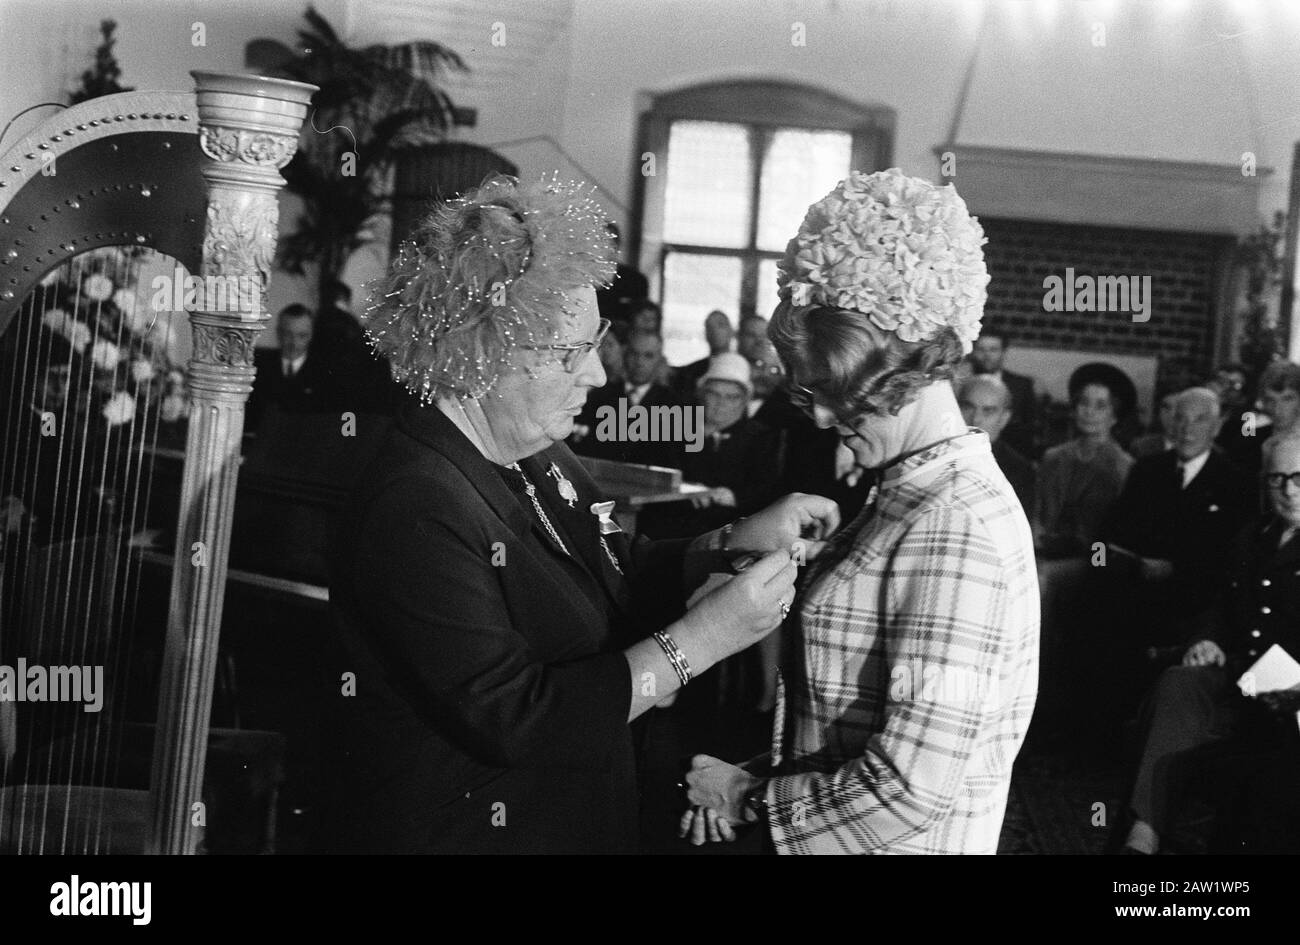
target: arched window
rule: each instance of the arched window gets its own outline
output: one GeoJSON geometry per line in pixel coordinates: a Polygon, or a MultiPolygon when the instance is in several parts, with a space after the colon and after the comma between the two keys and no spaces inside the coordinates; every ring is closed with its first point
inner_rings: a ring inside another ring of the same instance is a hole
{"type": "Polygon", "coordinates": [[[852,169],[870,172],[888,167],[892,158],[894,110],[855,103],[816,88],[768,80],[746,80],[699,85],[652,97],[640,116],[632,249],[663,307],[665,350],[670,362],[679,364],[706,355],[701,323],[709,310],[720,308],[735,320],[746,312],[768,315],[776,303],[776,264],[810,204],[824,195],[852,169]]]}

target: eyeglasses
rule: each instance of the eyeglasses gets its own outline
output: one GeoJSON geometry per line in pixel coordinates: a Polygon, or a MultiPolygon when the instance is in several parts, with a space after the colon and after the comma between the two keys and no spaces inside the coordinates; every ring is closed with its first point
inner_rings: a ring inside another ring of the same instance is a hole
{"type": "Polygon", "coordinates": [[[799,409],[806,411],[811,411],[815,405],[814,400],[815,396],[814,392],[807,388],[789,380],[790,398],[792,405],[799,409]]]}
{"type": "Polygon", "coordinates": [[[1288,484],[1294,485],[1300,489],[1300,471],[1296,471],[1289,473],[1271,473],[1265,474],[1264,478],[1269,487],[1280,491],[1285,490],[1288,484]]]}
{"type": "Polygon", "coordinates": [[[609,319],[601,318],[596,336],[592,341],[564,344],[532,345],[519,346],[528,350],[548,350],[561,352],[560,361],[567,373],[575,373],[582,363],[587,354],[592,350],[599,347],[611,326],[609,319]]]}
{"type": "MultiPolygon", "coordinates": [[[[792,405],[805,412],[811,414],[816,404],[816,393],[808,388],[787,379],[789,387],[789,396],[792,405]]],[[[877,410],[869,404],[863,404],[849,413],[843,414],[835,412],[837,421],[847,426],[853,427],[864,417],[876,414],[877,410]]]]}
{"type": "Polygon", "coordinates": [[[763,359],[756,359],[751,364],[751,370],[752,374],[761,375],[766,375],[776,377],[783,374],[783,367],[779,361],[775,361],[770,363],[763,359]]]}

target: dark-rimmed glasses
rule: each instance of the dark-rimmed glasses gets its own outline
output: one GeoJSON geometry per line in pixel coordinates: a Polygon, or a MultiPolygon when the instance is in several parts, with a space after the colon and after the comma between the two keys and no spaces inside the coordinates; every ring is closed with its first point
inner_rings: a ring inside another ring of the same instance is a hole
{"type": "Polygon", "coordinates": [[[561,344],[531,345],[519,346],[528,350],[547,350],[561,352],[559,360],[567,373],[575,373],[587,354],[592,350],[598,348],[611,327],[611,322],[607,319],[601,317],[596,337],[591,341],[561,344]]]}
{"type": "Polygon", "coordinates": [[[1269,487],[1281,491],[1285,489],[1288,484],[1290,484],[1300,488],[1300,471],[1295,471],[1290,473],[1268,473],[1264,475],[1264,479],[1269,487]]]}

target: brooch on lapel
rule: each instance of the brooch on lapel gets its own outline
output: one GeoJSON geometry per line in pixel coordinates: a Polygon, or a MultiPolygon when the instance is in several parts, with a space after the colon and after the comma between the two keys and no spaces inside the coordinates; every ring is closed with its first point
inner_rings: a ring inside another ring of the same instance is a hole
{"type": "Polygon", "coordinates": [[[598,518],[599,532],[601,536],[621,532],[621,528],[612,518],[616,503],[611,501],[593,503],[590,507],[590,512],[598,518]]]}
{"type": "Polygon", "coordinates": [[[559,494],[562,499],[567,502],[570,508],[574,508],[578,499],[578,494],[572,482],[565,477],[556,463],[552,462],[548,470],[548,475],[556,480],[559,494]]]}

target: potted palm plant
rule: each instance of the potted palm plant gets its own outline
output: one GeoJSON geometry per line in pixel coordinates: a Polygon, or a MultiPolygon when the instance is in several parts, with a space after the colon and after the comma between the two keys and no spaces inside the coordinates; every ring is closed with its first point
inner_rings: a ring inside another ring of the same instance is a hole
{"type": "Polygon", "coordinates": [[[374,219],[390,208],[390,177],[393,163],[403,149],[440,141],[455,122],[457,109],[441,86],[448,73],[468,71],[462,59],[452,50],[432,40],[354,48],[345,43],[326,19],[309,5],[297,50],[269,38],[252,41],[245,52],[248,66],[261,72],[317,85],[311,120],[296,155],[284,171],[288,189],[303,201],[303,213],[279,245],[281,266],[299,275],[314,266],[318,297],[322,311],[333,302],[334,287],[349,256],[371,239],[374,219]]]}

